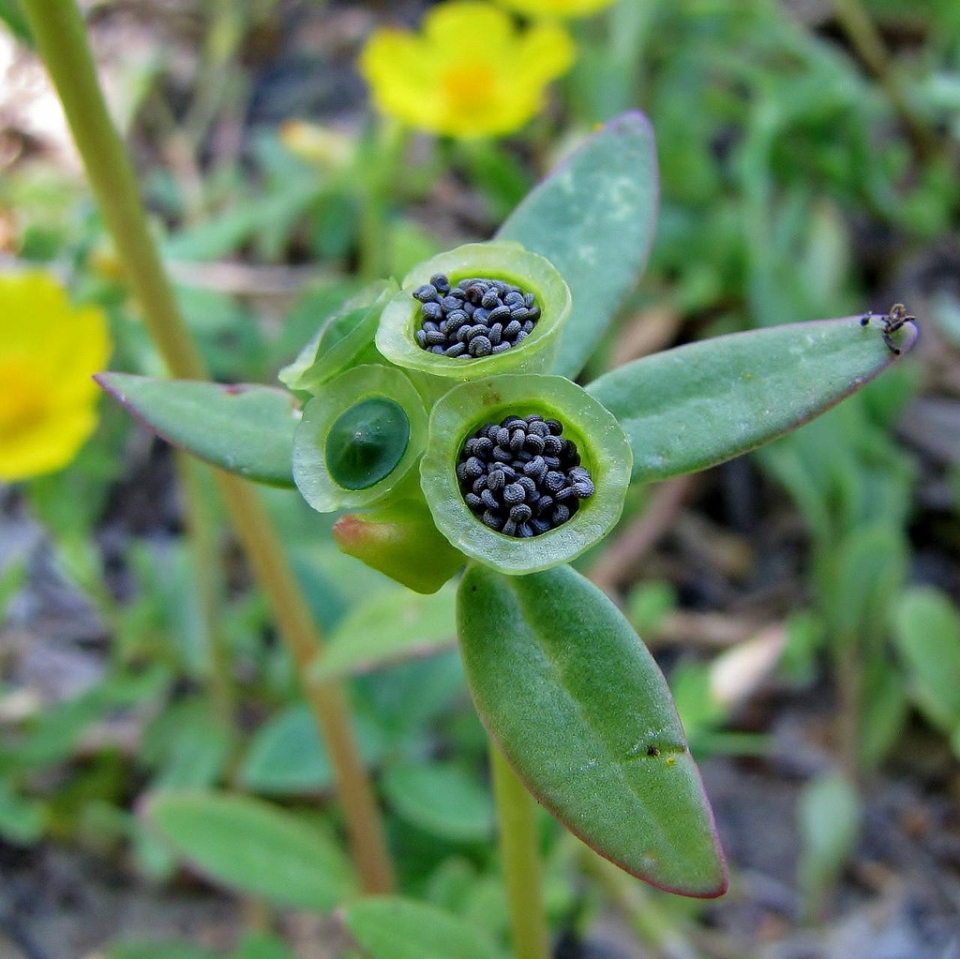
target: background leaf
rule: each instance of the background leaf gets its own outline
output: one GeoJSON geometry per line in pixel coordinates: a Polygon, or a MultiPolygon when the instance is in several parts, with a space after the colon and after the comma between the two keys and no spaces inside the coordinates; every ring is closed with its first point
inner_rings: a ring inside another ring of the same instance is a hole
{"type": "Polygon", "coordinates": [[[228,386],[209,382],[164,380],[119,373],[103,373],[96,380],[127,409],[167,441],[218,467],[251,480],[277,486],[293,487],[292,470],[293,433],[296,423],[292,396],[283,390],[255,385],[228,386]]]}
{"type": "Polygon", "coordinates": [[[259,896],[275,904],[324,911],[331,909],[354,888],[349,867],[342,853],[320,832],[293,816],[259,800],[209,792],[171,792],[156,795],[147,806],[147,818],[192,866],[212,879],[240,892],[259,896]]]}
{"type": "MultiPolygon", "coordinates": [[[[729,335],[672,349],[632,362],[595,380],[587,390],[617,417],[626,432],[634,454],[633,480],[652,481],[703,469],[750,450],[789,431],[839,402],[888,367],[896,358],[884,343],[876,326],[861,327],[857,316],[795,324],[729,335]]],[[[909,351],[916,339],[916,329],[908,324],[903,330],[900,348],[909,351]]]]}
{"type": "Polygon", "coordinates": [[[469,775],[466,770],[451,762],[421,762],[394,763],[386,769],[383,779],[383,789],[398,813],[415,826],[434,835],[457,842],[476,842],[488,839],[492,836],[494,821],[490,795],[478,779],[469,775]]]}
{"type": "Polygon", "coordinates": [[[960,613],[945,594],[935,588],[914,588],[904,595],[896,609],[895,634],[897,648],[908,672],[913,697],[930,721],[946,732],[960,730],[960,613]]]}
{"type": "Polygon", "coordinates": [[[504,959],[481,930],[435,907],[401,897],[368,897],[343,907],[342,913],[345,925],[371,959],[495,959],[504,959]]]}
{"type": "Polygon", "coordinates": [[[371,671],[404,659],[430,654],[453,645],[456,633],[456,588],[450,585],[431,595],[417,594],[406,588],[390,588],[359,604],[338,626],[311,671],[311,677],[318,682],[371,671]]]}
{"type": "Polygon", "coordinates": [[[646,118],[637,111],[616,117],[591,136],[526,197],[498,231],[497,238],[518,241],[528,249],[547,257],[562,274],[573,294],[573,311],[562,335],[559,355],[552,372],[574,378],[582,369],[627,294],[636,286],[649,252],[655,232],[659,184],[653,132],[646,118]]]}
{"type": "Polygon", "coordinates": [[[725,868],[698,770],[690,754],[667,684],[651,655],[609,597],[568,566],[520,577],[509,577],[479,566],[470,566],[461,582],[457,622],[469,684],[482,720],[520,776],[540,802],[592,848],[633,874],[667,890],[698,897],[716,897],[726,890],[725,868]]]}

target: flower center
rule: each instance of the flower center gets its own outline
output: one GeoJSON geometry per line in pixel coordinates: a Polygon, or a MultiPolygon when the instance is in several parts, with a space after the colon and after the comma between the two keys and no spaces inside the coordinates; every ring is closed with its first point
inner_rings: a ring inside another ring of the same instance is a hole
{"type": "Polygon", "coordinates": [[[0,443],[10,442],[29,432],[42,422],[49,412],[49,405],[44,387],[21,364],[14,362],[0,363],[0,443]]]}
{"type": "Polygon", "coordinates": [[[422,349],[437,354],[466,360],[502,353],[519,344],[532,332],[541,312],[534,295],[501,280],[486,278],[469,278],[460,280],[453,288],[445,274],[435,274],[431,280],[414,291],[413,296],[421,302],[421,326],[416,332],[417,341],[422,349]]]}
{"type": "Polygon", "coordinates": [[[410,436],[410,423],[402,407],[393,400],[382,397],[371,397],[352,406],[335,421],[327,437],[325,451],[327,468],[331,476],[341,487],[351,490],[368,489],[389,475],[401,460],[407,448],[410,436]]]}
{"type": "Polygon", "coordinates": [[[453,66],[443,74],[442,84],[452,111],[459,112],[469,112],[489,104],[493,96],[496,79],[495,71],[485,63],[470,64],[453,66]]]}
{"type": "Polygon", "coordinates": [[[524,417],[512,415],[497,423],[486,424],[464,443],[456,470],[462,495],[469,508],[488,527],[506,535],[524,538],[540,535],[568,521],[578,510],[580,500],[594,495],[594,484],[588,471],[580,465],[580,457],[574,441],[562,438],[563,425],[558,421],[531,414],[524,417]]]}

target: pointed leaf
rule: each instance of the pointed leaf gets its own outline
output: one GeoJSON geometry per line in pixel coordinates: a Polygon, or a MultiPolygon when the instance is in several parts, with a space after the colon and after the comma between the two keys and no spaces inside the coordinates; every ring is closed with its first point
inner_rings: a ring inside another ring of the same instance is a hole
{"type": "Polygon", "coordinates": [[[659,184],[653,131],[643,114],[631,111],[614,119],[593,134],[526,197],[498,231],[497,239],[514,240],[551,261],[570,286],[574,307],[561,339],[560,353],[552,372],[572,378],[579,374],[625,297],[637,283],[648,256],[656,226],[659,184]]]}
{"type": "Polygon", "coordinates": [[[416,594],[405,588],[390,588],[359,604],[337,627],[311,669],[311,678],[318,682],[369,672],[406,659],[428,655],[454,645],[456,632],[456,591],[452,584],[431,595],[416,594]]]}
{"type": "Polygon", "coordinates": [[[157,795],[147,804],[146,814],[148,819],[191,865],[211,879],[240,892],[259,896],[273,904],[325,911],[330,909],[354,889],[349,866],[338,848],[322,833],[301,820],[267,803],[242,796],[200,792],[166,792],[157,795]]]}
{"type": "Polygon", "coordinates": [[[98,383],[139,419],[169,442],[218,467],[255,481],[278,486],[292,487],[293,432],[297,421],[293,399],[287,391],[256,385],[225,385],[208,382],[156,379],[119,373],[104,373],[96,377],[98,383]]]}
{"type": "Polygon", "coordinates": [[[433,906],[400,897],[368,897],[349,904],[342,909],[343,921],[357,942],[371,959],[497,959],[503,959],[502,955],[488,939],[483,931],[452,915],[433,906]]]}
{"type": "MultiPolygon", "coordinates": [[[[626,432],[634,454],[633,480],[652,481],[703,469],[767,443],[825,411],[871,380],[898,358],[882,340],[879,317],[862,327],[858,317],[786,325],[729,335],[668,350],[630,363],[595,380],[587,390],[617,417],[626,432]]],[[[909,323],[893,335],[903,353],[911,349],[918,335],[915,327],[909,323]]]]}
{"type": "Polygon", "coordinates": [[[714,898],[726,890],[726,870],[698,770],[692,758],[666,682],[649,652],[609,597],[567,565],[523,577],[509,577],[483,567],[470,566],[459,591],[458,627],[468,679],[481,719],[523,781],[543,805],[592,848],[631,873],[665,889],[691,896],[714,898]]]}

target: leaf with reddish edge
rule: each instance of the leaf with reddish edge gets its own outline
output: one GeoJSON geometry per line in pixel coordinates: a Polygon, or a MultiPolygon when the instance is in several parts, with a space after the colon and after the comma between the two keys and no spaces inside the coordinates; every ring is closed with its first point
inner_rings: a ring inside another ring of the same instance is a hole
{"type": "Polygon", "coordinates": [[[110,372],[96,375],[96,381],[135,416],[168,442],[215,466],[256,482],[283,487],[293,487],[292,468],[293,437],[297,416],[293,397],[285,390],[250,384],[226,385],[209,382],[160,379],[110,372]]]}
{"type": "Polygon", "coordinates": [[[715,898],[727,890],[727,875],[709,804],[666,683],[650,653],[608,596],[567,565],[522,577],[509,576],[472,564],[463,576],[458,595],[458,630],[469,684],[482,721],[524,783],[541,803],[589,846],[630,873],[668,891],[697,898],[715,898]]]}

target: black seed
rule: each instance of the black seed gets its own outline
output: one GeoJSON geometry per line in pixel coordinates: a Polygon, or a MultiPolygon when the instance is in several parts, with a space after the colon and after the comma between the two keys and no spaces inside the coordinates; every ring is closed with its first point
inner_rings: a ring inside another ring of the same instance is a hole
{"type": "Polygon", "coordinates": [[[496,346],[500,344],[503,330],[502,324],[498,323],[494,323],[490,328],[488,335],[492,345],[496,346]]]}
{"type": "Polygon", "coordinates": [[[475,357],[479,357],[489,355],[492,351],[492,346],[489,339],[485,336],[478,336],[471,340],[469,346],[469,352],[475,357]]]}
{"type": "Polygon", "coordinates": [[[531,430],[526,437],[524,445],[526,449],[535,454],[541,454],[544,449],[544,438],[531,430]]]}
{"type": "Polygon", "coordinates": [[[515,505],[523,502],[525,498],[526,492],[523,487],[518,483],[512,483],[504,487],[503,494],[503,500],[508,505],[515,505]]]}
{"type": "Polygon", "coordinates": [[[549,522],[538,518],[535,518],[530,521],[530,526],[533,530],[535,535],[539,535],[549,531],[551,528],[549,522]]]}
{"type": "Polygon", "coordinates": [[[444,355],[455,357],[465,354],[467,350],[466,344],[459,342],[455,342],[454,344],[446,348],[444,352],[444,355]]]}
{"type": "Polygon", "coordinates": [[[503,516],[490,510],[486,510],[481,517],[481,520],[484,524],[497,531],[502,530],[505,521],[503,516]]]}
{"type": "MultiPolygon", "coordinates": [[[[552,456],[556,456],[561,452],[563,441],[559,437],[549,434],[544,437],[544,453],[552,456]]],[[[544,423],[544,427],[548,428],[544,423]]]]}
{"type": "Polygon", "coordinates": [[[492,348],[492,354],[499,354],[504,352],[510,349],[512,344],[504,342],[502,342],[492,348]]]}
{"type": "Polygon", "coordinates": [[[426,319],[434,321],[438,321],[444,316],[443,308],[439,302],[432,301],[423,303],[421,310],[421,315],[426,319]]]}
{"type": "Polygon", "coordinates": [[[522,476],[517,479],[516,483],[523,488],[527,494],[536,491],[536,485],[533,479],[527,476],[522,476]]]}
{"type": "Polygon", "coordinates": [[[493,449],[493,442],[485,436],[482,436],[475,439],[475,455],[482,459],[488,458],[493,449]]]}
{"type": "Polygon", "coordinates": [[[560,525],[568,520],[571,514],[568,508],[565,505],[561,504],[556,506],[551,517],[552,521],[555,526],[560,525]]]}
{"type": "Polygon", "coordinates": [[[491,324],[495,322],[506,320],[511,317],[511,312],[509,308],[503,305],[499,305],[490,311],[488,319],[491,324]]]}
{"type": "Polygon", "coordinates": [[[427,348],[426,336],[426,332],[422,329],[416,330],[416,336],[418,343],[421,348],[427,348]]]}
{"type": "Polygon", "coordinates": [[[535,299],[534,294],[530,293],[526,293],[524,297],[524,301],[525,305],[528,309],[533,307],[535,303],[535,299]]]}
{"type": "Polygon", "coordinates": [[[441,344],[436,344],[428,347],[429,351],[435,354],[440,355],[444,354],[444,348],[441,344]]]}
{"type": "Polygon", "coordinates": [[[485,475],[479,477],[474,480],[471,487],[474,494],[480,496],[487,487],[487,478],[485,475]]]}
{"type": "Polygon", "coordinates": [[[495,290],[490,290],[484,294],[481,301],[481,305],[487,310],[492,310],[500,305],[500,299],[498,294],[495,290]]]}
{"type": "Polygon", "coordinates": [[[557,419],[549,419],[544,421],[553,435],[560,436],[563,431],[563,426],[557,419]]]}
{"type": "Polygon", "coordinates": [[[558,471],[552,470],[546,473],[542,483],[543,486],[552,493],[556,493],[566,485],[566,479],[564,475],[558,471]]]}
{"type": "Polygon", "coordinates": [[[576,496],[581,499],[587,498],[593,495],[595,491],[594,485],[592,481],[588,479],[584,480],[581,480],[573,484],[572,488],[576,496]]]}
{"type": "Polygon", "coordinates": [[[524,474],[528,477],[533,478],[537,484],[543,483],[548,471],[548,467],[542,456],[536,456],[523,467],[524,474]]]}
{"type": "Polygon", "coordinates": [[[499,508],[501,504],[497,500],[494,495],[489,489],[484,489],[480,497],[483,504],[488,508],[492,510],[495,510],[499,508]]]}
{"type": "Polygon", "coordinates": [[[450,289],[450,284],[446,274],[438,273],[431,277],[430,282],[436,289],[439,293],[446,294],[450,289]]]}
{"type": "Polygon", "coordinates": [[[511,307],[517,305],[524,304],[524,296],[518,291],[512,290],[503,297],[503,301],[506,306],[511,307]]]}
{"type": "Polygon", "coordinates": [[[426,331],[426,342],[432,346],[434,345],[447,344],[447,336],[439,330],[433,331],[426,331]]]}
{"type": "Polygon", "coordinates": [[[523,503],[512,507],[510,510],[510,518],[517,523],[524,523],[531,519],[533,511],[529,505],[523,503]]]}
{"type": "Polygon", "coordinates": [[[493,459],[503,463],[510,463],[512,460],[512,455],[508,449],[504,449],[500,446],[498,446],[493,450],[492,457],[493,459]]]}
{"type": "Polygon", "coordinates": [[[517,524],[508,518],[504,524],[501,531],[506,535],[517,535],[517,524]]]}
{"type": "Polygon", "coordinates": [[[522,328],[520,323],[514,320],[513,320],[503,329],[503,336],[507,339],[513,339],[520,332],[522,328]]]}
{"type": "Polygon", "coordinates": [[[417,299],[424,303],[432,301],[437,295],[437,290],[432,284],[426,284],[421,286],[414,291],[413,296],[417,299]]]}
{"type": "Polygon", "coordinates": [[[526,434],[525,429],[516,428],[511,430],[509,444],[511,451],[517,454],[522,450],[526,439],[526,434]]]}
{"type": "Polygon", "coordinates": [[[484,475],[485,471],[484,467],[480,460],[474,456],[470,456],[466,462],[466,475],[472,480],[484,475]]]}
{"type": "Polygon", "coordinates": [[[505,477],[503,469],[492,469],[487,477],[487,483],[488,489],[496,492],[505,487],[505,477]]]}
{"type": "Polygon", "coordinates": [[[464,500],[471,509],[476,510],[482,506],[482,499],[473,493],[466,493],[464,496],[464,500]]]}
{"type": "Polygon", "coordinates": [[[510,320],[522,323],[528,319],[529,313],[525,307],[521,306],[516,306],[510,312],[510,320]]]}

